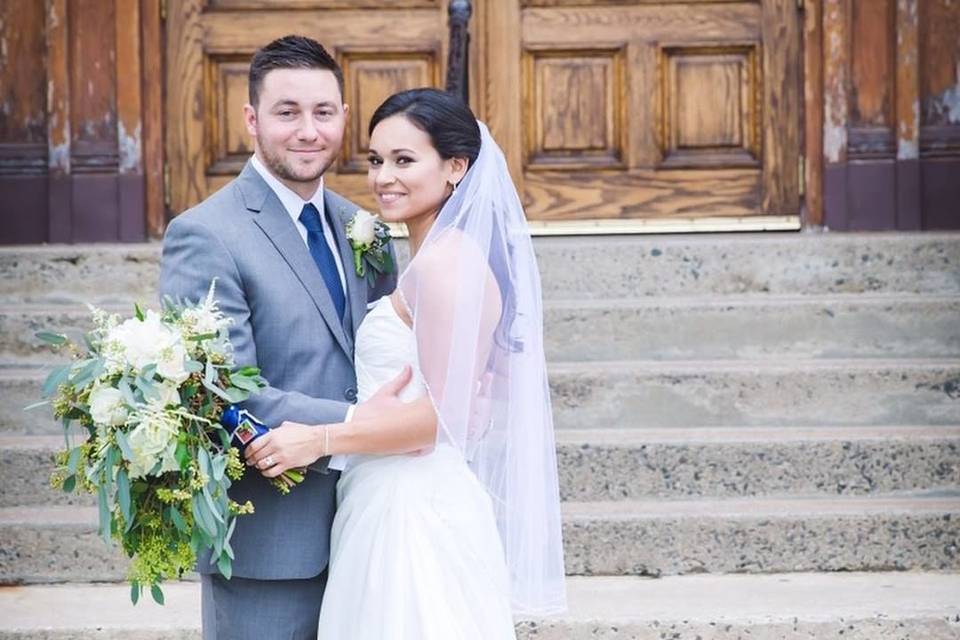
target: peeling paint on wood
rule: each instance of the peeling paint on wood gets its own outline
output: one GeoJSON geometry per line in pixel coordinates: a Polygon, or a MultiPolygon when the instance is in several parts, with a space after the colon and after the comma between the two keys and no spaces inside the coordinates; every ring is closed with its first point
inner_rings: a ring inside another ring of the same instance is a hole
{"type": "Polygon", "coordinates": [[[848,108],[847,95],[847,49],[845,0],[825,0],[824,5],[824,139],[823,150],[825,161],[833,163],[846,161],[848,108]]]}
{"type": "Polygon", "coordinates": [[[70,126],[68,92],[69,80],[67,65],[68,53],[66,15],[66,0],[49,0],[47,7],[47,58],[48,164],[51,174],[67,174],[71,171],[70,152],[71,130],[70,126]]]}
{"type": "Polygon", "coordinates": [[[960,124],[960,61],[958,61],[957,68],[957,82],[954,86],[950,87],[941,93],[928,99],[927,108],[927,121],[932,123],[953,125],[960,124]]]}
{"type": "Polygon", "coordinates": [[[119,172],[124,173],[135,172],[139,170],[141,157],[141,127],[139,122],[132,133],[128,133],[122,121],[118,125],[118,130],[119,172]]]}
{"type": "Polygon", "coordinates": [[[901,160],[915,159],[919,157],[919,134],[920,114],[918,64],[919,25],[918,8],[918,0],[898,0],[896,22],[897,52],[896,83],[897,148],[897,158],[901,160]]]}

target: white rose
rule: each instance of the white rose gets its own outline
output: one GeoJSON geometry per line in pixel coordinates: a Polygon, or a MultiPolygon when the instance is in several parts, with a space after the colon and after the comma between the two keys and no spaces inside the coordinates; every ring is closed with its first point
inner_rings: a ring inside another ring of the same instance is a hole
{"type": "Polygon", "coordinates": [[[181,400],[177,384],[165,383],[157,386],[159,393],[159,402],[163,407],[172,406],[179,407],[181,403],[181,400]]]}
{"type": "Polygon", "coordinates": [[[107,337],[107,341],[112,344],[113,349],[122,353],[127,364],[137,370],[141,370],[148,365],[157,363],[159,354],[162,350],[179,342],[180,338],[163,323],[159,314],[152,310],[148,310],[143,321],[134,318],[128,319],[110,331],[107,337]]]}
{"type": "Polygon", "coordinates": [[[364,209],[358,209],[353,218],[349,234],[349,238],[355,245],[362,246],[368,246],[375,241],[377,217],[364,209]]]}
{"type": "Polygon", "coordinates": [[[135,479],[145,476],[156,464],[161,455],[171,447],[176,445],[178,422],[176,418],[162,411],[155,410],[156,405],[152,405],[151,409],[143,411],[141,423],[129,432],[128,439],[133,456],[130,462],[130,478],[135,479]]]}
{"type": "Polygon", "coordinates": [[[103,386],[98,386],[93,389],[89,397],[90,413],[94,421],[98,425],[118,426],[124,424],[128,416],[128,412],[121,392],[115,388],[103,386]]]}
{"type": "Polygon", "coordinates": [[[165,379],[178,385],[184,382],[190,375],[185,367],[188,354],[182,343],[179,339],[175,342],[167,346],[158,354],[157,365],[157,373],[165,379]]]}

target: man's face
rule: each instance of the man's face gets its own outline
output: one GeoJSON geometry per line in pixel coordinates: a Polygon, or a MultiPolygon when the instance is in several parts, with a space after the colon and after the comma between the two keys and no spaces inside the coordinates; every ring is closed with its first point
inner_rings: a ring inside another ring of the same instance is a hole
{"type": "Polygon", "coordinates": [[[332,71],[320,69],[276,69],[267,73],[263,80],[256,109],[247,104],[244,110],[248,132],[255,138],[258,155],[271,172],[293,190],[308,198],[318,186],[320,178],[337,157],[344,135],[348,106],[344,104],[336,78],[332,71]]]}

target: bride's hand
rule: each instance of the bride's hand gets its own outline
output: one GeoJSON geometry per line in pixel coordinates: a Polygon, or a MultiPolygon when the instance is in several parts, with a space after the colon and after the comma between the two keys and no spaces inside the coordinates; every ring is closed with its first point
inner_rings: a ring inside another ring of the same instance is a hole
{"type": "Polygon", "coordinates": [[[316,461],[322,454],[322,428],[294,422],[284,422],[246,447],[245,454],[247,464],[256,467],[266,478],[273,478],[290,469],[302,469],[316,461]]]}

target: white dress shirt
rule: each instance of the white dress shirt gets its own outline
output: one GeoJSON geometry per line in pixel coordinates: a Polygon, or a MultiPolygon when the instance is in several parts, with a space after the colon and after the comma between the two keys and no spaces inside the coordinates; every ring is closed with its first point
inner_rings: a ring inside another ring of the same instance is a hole
{"type": "Polygon", "coordinates": [[[276,195],[290,216],[304,243],[308,247],[308,231],[299,219],[303,208],[308,202],[313,204],[319,212],[325,240],[333,255],[345,296],[349,305],[349,299],[344,270],[334,234],[325,215],[324,195],[324,185],[322,177],[318,188],[311,198],[305,201],[296,193],[286,186],[267,169],[254,154],[251,158],[251,164],[276,195]]]}
{"type": "MultiPolygon", "coordinates": [[[[334,258],[347,304],[349,304],[349,299],[344,270],[334,234],[325,215],[325,208],[323,195],[324,185],[322,176],[319,187],[309,200],[305,201],[296,193],[287,187],[266,168],[254,154],[251,158],[251,164],[276,195],[291,218],[306,246],[308,246],[308,231],[299,219],[303,208],[308,202],[313,204],[319,212],[325,240],[334,258]]],[[[351,405],[347,411],[344,422],[351,422],[355,406],[351,405]]]]}

